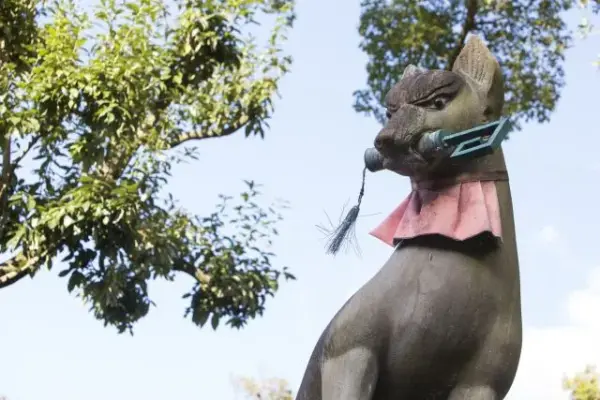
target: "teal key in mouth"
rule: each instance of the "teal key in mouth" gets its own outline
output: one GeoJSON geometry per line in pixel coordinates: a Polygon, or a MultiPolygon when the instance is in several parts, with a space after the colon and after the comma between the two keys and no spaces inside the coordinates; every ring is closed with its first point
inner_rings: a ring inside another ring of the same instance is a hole
{"type": "MultiPolygon", "coordinates": [[[[501,144],[511,129],[509,118],[505,117],[496,121],[477,126],[457,133],[444,130],[440,130],[428,133],[423,135],[418,144],[418,150],[424,153],[433,152],[443,149],[454,148],[449,157],[451,159],[472,159],[484,156],[493,153],[501,144]]],[[[383,165],[384,157],[374,148],[370,148],[365,151],[364,157],[365,167],[372,172],[376,172],[384,169],[383,165]]]]}

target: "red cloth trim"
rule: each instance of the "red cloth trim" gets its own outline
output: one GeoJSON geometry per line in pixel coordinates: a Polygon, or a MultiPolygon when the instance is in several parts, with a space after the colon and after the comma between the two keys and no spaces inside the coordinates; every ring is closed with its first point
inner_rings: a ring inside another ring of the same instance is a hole
{"type": "Polygon", "coordinates": [[[393,247],[398,239],[407,239],[430,234],[439,234],[455,240],[462,241],[484,232],[489,232],[501,239],[501,224],[500,211],[495,183],[494,181],[478,181],[461,183],[440,190],[420,189],[413,190],[405,200],[377,227],[370,234],[393,247]]]}

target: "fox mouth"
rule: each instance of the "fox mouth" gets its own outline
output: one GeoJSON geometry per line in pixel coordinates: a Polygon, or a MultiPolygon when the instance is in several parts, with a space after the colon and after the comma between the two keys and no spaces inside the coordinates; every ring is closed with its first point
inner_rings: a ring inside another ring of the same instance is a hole
{"type": "Polygon", "coordinates": [[[384,157],[383,167],[405,176],[409,176],[421,173],[427,170],[430,165],[430,160],[428,160],[427,154],[423,154],[419,149],[420,142],[423,137],[435,131],[436,130],[428,130],[414,134],[407,146],[403,150],[405,151],[397,151],[384,157]]]}
{"type": "Polygon", "coordinates": [[[426,169],[429,164],[425,158],[416,150],[410,149],[408,153],[400,154],[394,157],[388,157],[384,158],[383,165],[385,169],[391,170],[405,176],[410,176],[418,173],[426,169]]]}

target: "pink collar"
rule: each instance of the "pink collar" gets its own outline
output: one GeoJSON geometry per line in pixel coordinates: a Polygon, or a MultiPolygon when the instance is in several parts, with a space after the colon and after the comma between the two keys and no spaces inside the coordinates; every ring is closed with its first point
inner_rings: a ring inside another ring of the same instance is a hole
{"type": "Polygon", "coordinates": [[[399,240],[432,234],[439,234],[460,241],[468,239],[484,232],[489,232],[501,239],[502,230],[499,206],[495,181],[507,179],[495,179],[471,181],[468,180],[441,188],[435,188],[413,183],[413,190],[403,202],[377,227],[370,234],[393,247],[399,240]]]}

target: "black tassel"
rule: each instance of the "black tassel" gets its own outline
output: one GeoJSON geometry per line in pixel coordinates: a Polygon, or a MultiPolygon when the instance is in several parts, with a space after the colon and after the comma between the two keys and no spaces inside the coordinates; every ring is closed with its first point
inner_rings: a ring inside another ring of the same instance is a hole
{"type": "Polygon", "coordinates": [[[346,216],[337,228],[331,232],[330,237],[326,246],[326,250],[327,254],[335,255],[343,245],[347,242],[350,233],[354,232],[355,224],[359,214],[360,207],[364,193],[367,168],[364,168],[362,174],[362,183],[358,198],[357,204],[349,210],[346,216]]]}

